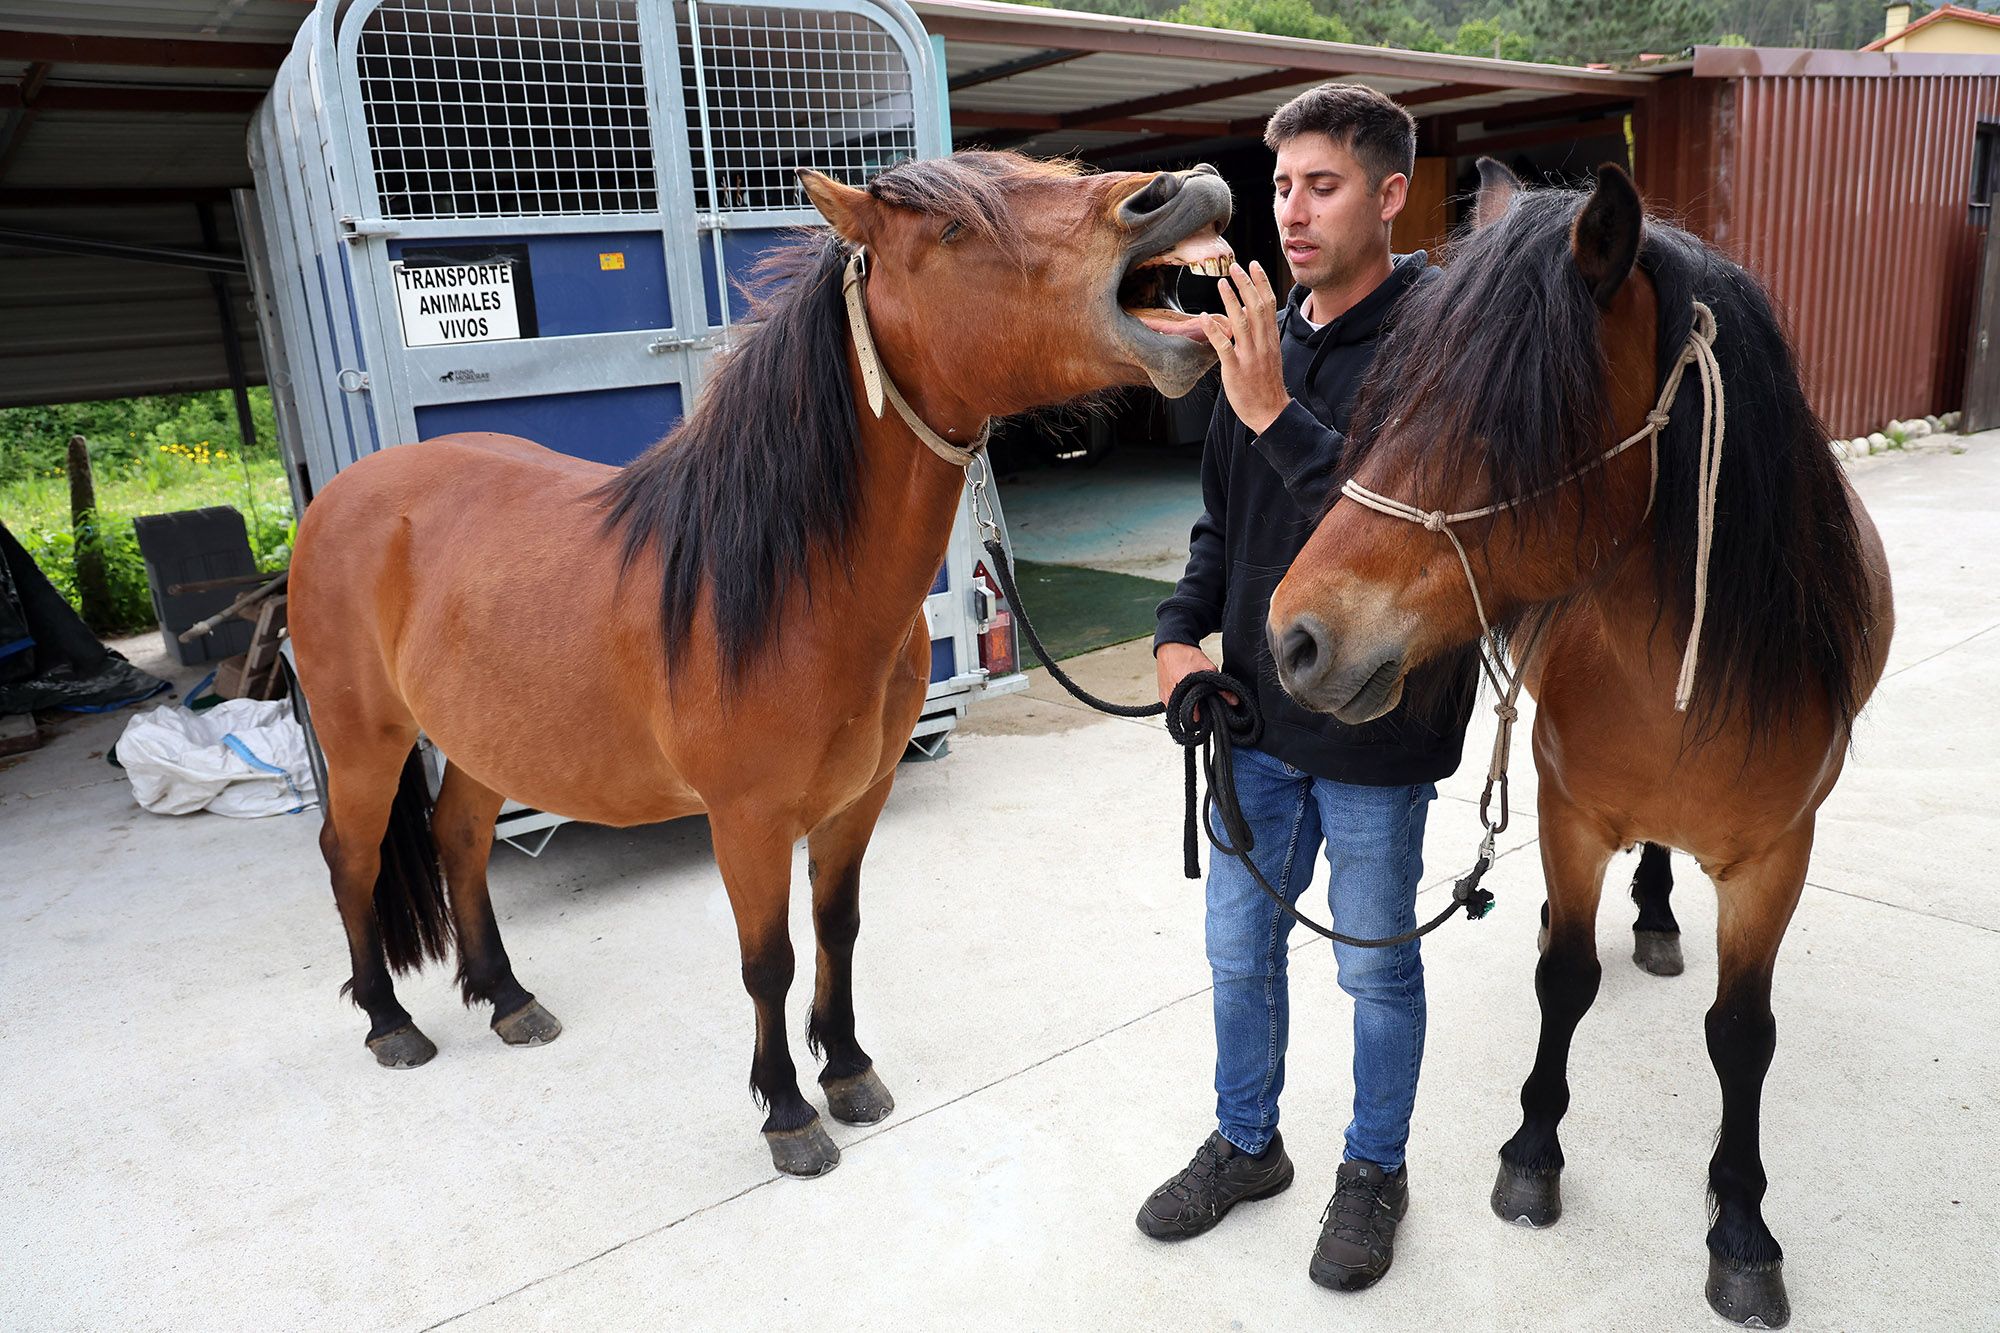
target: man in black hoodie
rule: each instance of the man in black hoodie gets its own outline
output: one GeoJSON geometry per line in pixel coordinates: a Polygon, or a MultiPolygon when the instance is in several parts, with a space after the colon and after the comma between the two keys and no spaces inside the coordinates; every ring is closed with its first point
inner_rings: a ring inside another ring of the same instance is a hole
{"type": "MultiPolygon", "coordinates": [[[[1237,797],[1256,837],[1253,855],[1267,882],[1296,902],[1324,849],[1335,928],[1362,937],[1392,936],[1414,927],[1425,821],[1437,781],[1457,769],[1475,681],[1469,676],[1443,690],[1413,692],[1392,714],[1355,728],[1298,707],[1277,683],[1264,629],[1271,595],[1327,502],[1355,395],[1400,295],[1431,275],[1425,254],[1391,255],[1390,225],[1403,206],[1414,161],[1414,121],[1376,90],[1332,82],[1299,96],[1272,116],[1264,137],[1276,154],[1274,210],[1295,285],[1281,317],[1261,266],[1234,267],[1220,289],[1227,315],[1206,317],[1206,331],[1219,356],[1222,387],[1203,450],[1204,513],[1193,528],[1187,573],[1158,611],[1155,653],[1163,699],[1190,671],[1213,668],[1198,642],[1220,629],[1224,669],[1253,686],[1266,721],[1259,748],[1236,753],[1237,797]]],[[[1233,857],[1214,854],[1207,883],[1207,947],[1215,988],[1217,1125],[1187,1166],[1147,1198],[1137,1225],[1155,1239],[1182,1239],[1209,1230],[1237,1203],[1278,1193],[1294,1178],[1277,1127],[1288,1027],[1285,944],[1292,924],[1233,857]]],[[[1353,1118],[1309,1273],[1322,1286],[1351,1290],[1371,1285],[1389,1269],[1395,1230],[1409,1202],[1404,1155],[1424,1041],[1425,1005],[1419,946],[1390,948],[1335,947],[1340,986],[1354,999],[1353,1118]]]]}

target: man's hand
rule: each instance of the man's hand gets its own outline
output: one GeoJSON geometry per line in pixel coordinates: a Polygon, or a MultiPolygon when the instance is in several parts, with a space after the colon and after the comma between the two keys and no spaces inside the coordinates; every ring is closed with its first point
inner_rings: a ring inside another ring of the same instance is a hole
{"type": "Polygon", "coordinates": [[[1248,272],[1233,262],[1217,290],[1227,313],[1202,315],[1204,331],[1219,357],[1224,392],[1237,417],[1254,433],[1263,433],[1291,401],[1284,384],[1274,291],[1260,264],[1253,261],[1248,272]]]}
{"type": "MultiPolygon", "coordinates": [[[[1196,646],[1177,643],[1164,643],[1156,651],[1156,668],[1159,687],[1159,696],[1163,704],[1169,704],[1174,691],[1185,677],[1195,672],[1217,670],[1215,663],[1196,646]]],[[[1240,702],[1234,695],[1225,692],[1224,697],[1233,705],[1240,702]]],[[[1198,709],[1195,718],[1199,720],[1198,709]]]]}

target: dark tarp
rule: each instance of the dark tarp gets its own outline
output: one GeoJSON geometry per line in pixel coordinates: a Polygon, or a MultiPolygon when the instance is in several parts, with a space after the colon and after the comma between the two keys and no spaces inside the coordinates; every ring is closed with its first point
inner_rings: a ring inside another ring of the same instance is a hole
{"type": "Polygon", "coordinates": [[[0,714],[20,714],[42,709],[101,711],[142,700],[167,689],[169,684],[141,670],[99,641],[4,525],[0,523],[0,714]]]}

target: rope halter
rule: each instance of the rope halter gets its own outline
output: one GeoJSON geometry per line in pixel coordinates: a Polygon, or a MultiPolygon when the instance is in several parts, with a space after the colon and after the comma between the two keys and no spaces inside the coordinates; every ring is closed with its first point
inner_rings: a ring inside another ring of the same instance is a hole
{"type": "Polygon", "coordinates": [[[1641,522],[1650,515],[1656,496],[1659,471],[1659,436],[1671,419],[1671,409],[1688,366],[1696,366],[1702,390],[1702,416],[1697,503],[1697,542],[1693,617],[1676,686],[1675,707],[1685,712],[1692,696],[1705,609],[1725,424],[1725,403],[1721,371],[1712,348],[1718,331],[1714,314],[1705,303],[1693,302],[1694,326],[1642,427],[1589,462],[1530,494],[1464,511],[1426,510],[1372,490],[1351,479],[1342,486],[1342,495],[1368,508],[1446,535],[1460,560],[1481,628],[1483,666],[1510,711],[1520,688],[1518,677],[1507,669],[1501,642],[1490,621],[1465,547],[1454,530],[1455,525],[1496,515],[1538,499],[1606,464],[1642,441],[1649,446],[1648,501],[1641,522]]]}
{"type": "MultiPolygon", "coordinates": [[[[1659,471],[1659,436],[1671,419],[1670,412],[1688,366],[1697,366],[1703,396],[1697,504],[1697,548],[1692,621],[1676,685],[1675,708],[1685,713],[1692,697],[1705,609],[1725,424],[1724,395],[1721,371],[1713,349],[1718,330],[1713,312],[1704,302],[1693,302],[1694,326],[1643,426],[1588,463],[1530,494],[1460,512],[1422,509],[1376,492],[1351,479],[1342,486],[1342,495],[1368,508],[1446,535],[1460,560],[1481,629],[1481,665],[1497,693],[1495,744],[1479,809],[1486,831],[1481,846],[1481,867],[1492,862],[1496,837],[1510,822],[1507,770],[1523,675],[1507,666],[1503,644],[1490,622],[1466,549],[1453,526],[1498,514],[1535,500],[1602,466],[1642,441],[1649,446],[1648,500],[1641,522],[1650,516],[1655,501],[1659,471]],[[1490,801],[1497,787],[1501,801],[1497,821],[1490,815],[1490,801]]],[[[1518,661],[1528,662],[1533,643],[1524,645],[1518,661]]]]}

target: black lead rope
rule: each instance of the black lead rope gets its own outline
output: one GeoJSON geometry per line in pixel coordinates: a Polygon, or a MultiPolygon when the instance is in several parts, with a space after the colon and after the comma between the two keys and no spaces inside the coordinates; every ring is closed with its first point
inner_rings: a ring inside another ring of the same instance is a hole
{"type": "Polygon", "coordinates": [[[1337,932],[1303,915],[1265,879],[1250,855],[1255,841],[1239,803],[1232,767],[1235,747],[1256,745],[1263,735],[1263,719],[1253,692],[1237,679],[1221,671],[1195,671],[1182,679],[1166,704],[1122,705],[1092,695],[1064,672],[1043,645],[1020,599],[1008,554],[997,537],[983,541],[1004,595],[1018,620],[1023,634],[1051,676],[1079,701],[1107,715],[1129,718],[1164,716],[1169,736],[1184,749],[1185,773],[1184,871],[1188,879],[1201,878],[1198,826],[1218,852],[1238,858],[1263,892],[1291,918],[1329,941],[1365,948],[1397,947],[1433,932],[1463,906],[1469,920],[1482,919],[1495,903],[1492,892],[1478,887],[1491,862],[1491,854],[1483,850],[1474,867],[1455,883],[1451,903],[1427,923],[1392,937],[1368,940],[1337,932]],[[1197,768],[1206,785],[1205,795],[1197,801],[1197,768]]]}

